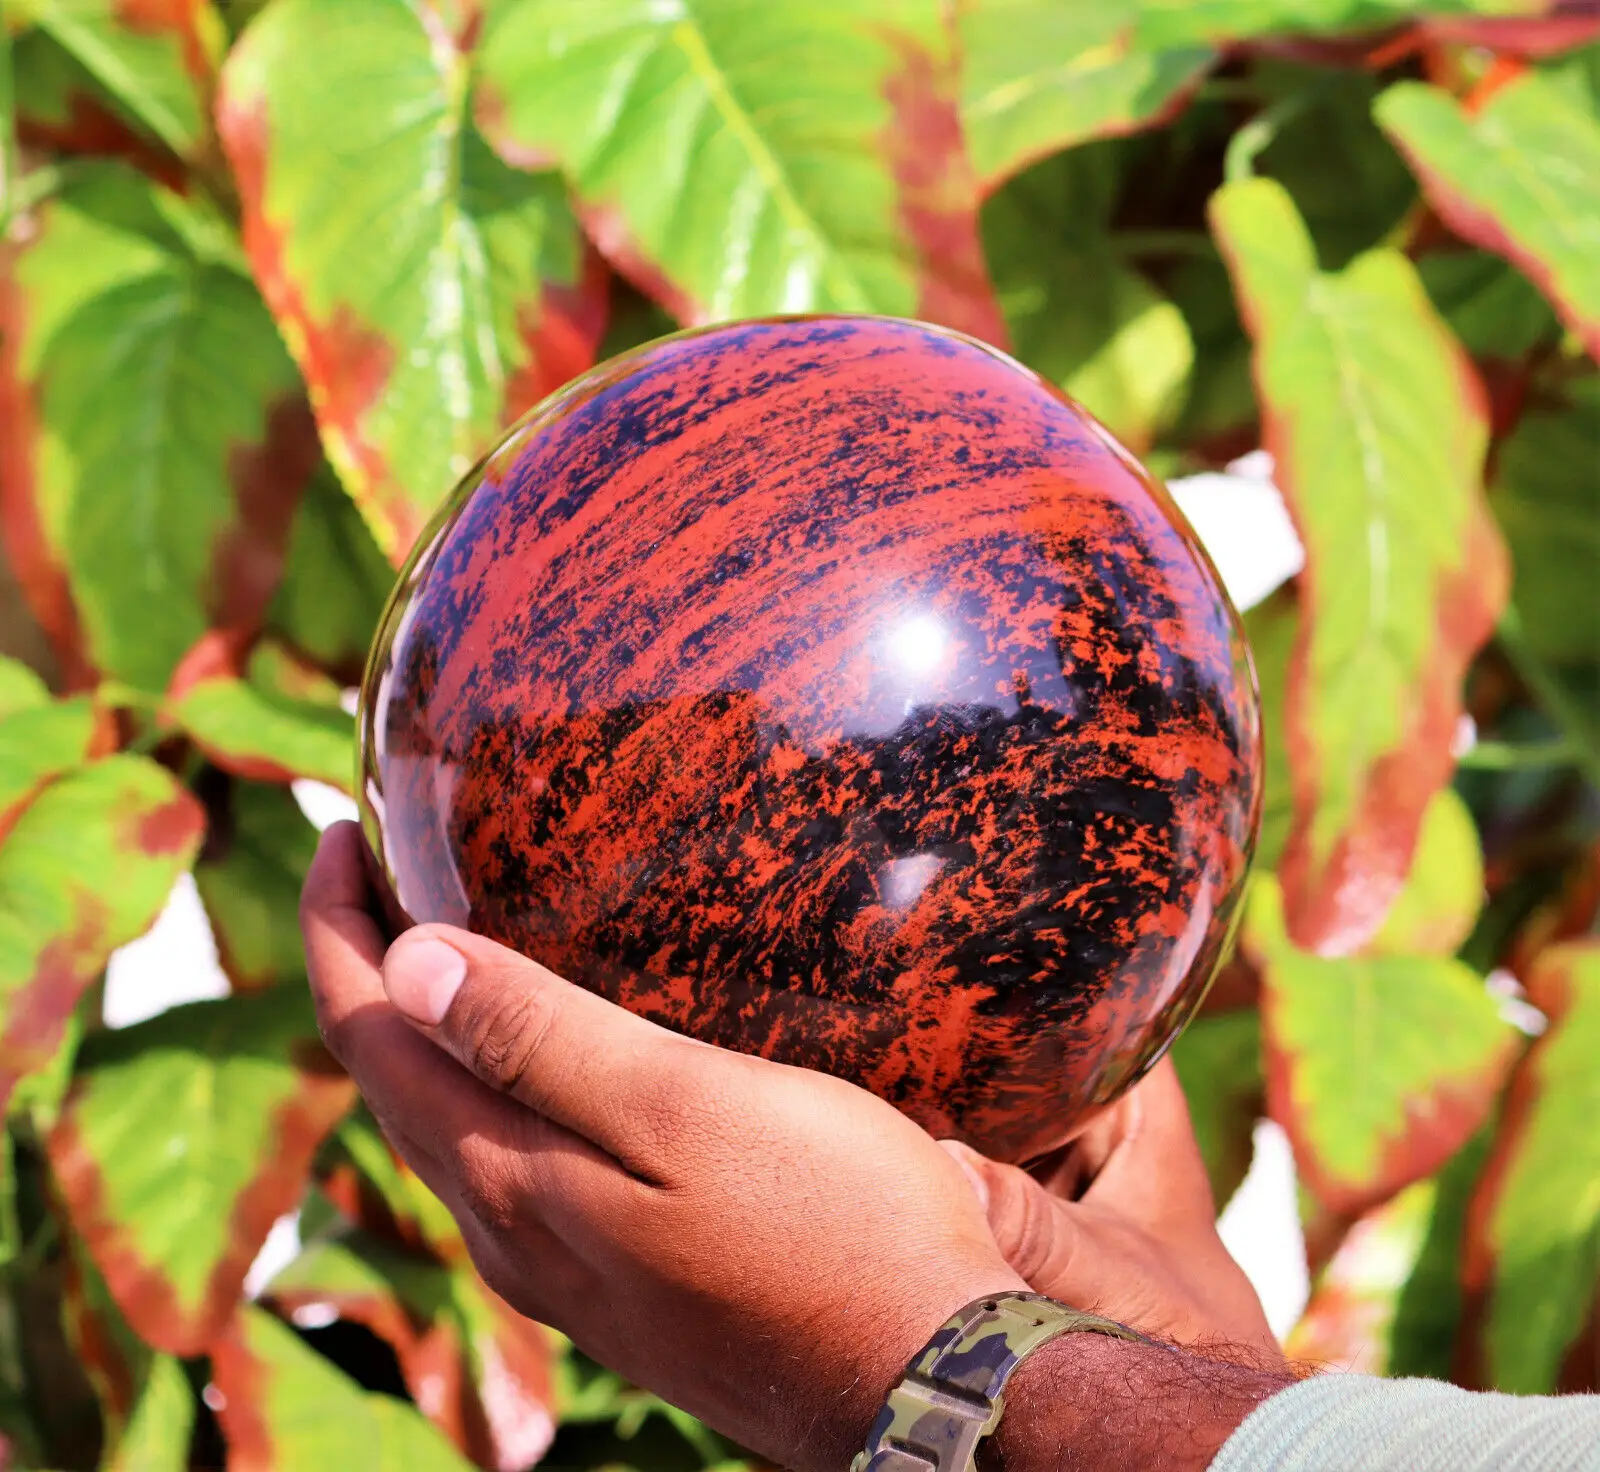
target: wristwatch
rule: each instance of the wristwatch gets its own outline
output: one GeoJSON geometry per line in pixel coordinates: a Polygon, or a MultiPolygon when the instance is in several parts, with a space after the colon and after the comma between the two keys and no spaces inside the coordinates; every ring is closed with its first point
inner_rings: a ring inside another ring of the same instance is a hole
{"type": "Polygon", "coordinates": [[[1151,1342],[1137,1332],[1111,1320],[1080,1312],[1049,1298],[1027,1293],[1009,1293],[975,1301],[958,1311],[933,1336],[888,1397],[873,1426],[864,1450],[855,1456],[849,1472],[974,1472],[979,1441],[996,1430],[1004,1409],[1003,1386],[1021,1361],[1037,1348],[1066,1332],[1092,1332],[1141,1343],[1151,1342]]]}

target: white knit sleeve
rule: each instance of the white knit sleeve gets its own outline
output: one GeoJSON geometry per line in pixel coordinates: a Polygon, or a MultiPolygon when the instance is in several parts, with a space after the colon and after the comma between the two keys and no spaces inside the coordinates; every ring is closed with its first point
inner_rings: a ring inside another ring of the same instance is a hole
{"type": "Polygon", "coordinates": [[[1600,1472],[1600,1395],[1525,1397],[1464,1390],[1446,1383],[1420,1379],[1389,1380],[1357,1374],[1325,1374],[1308,1379],[1269,1398],[1240,1425],[1212,1462],[1210,1472],[1600,1472]]]}

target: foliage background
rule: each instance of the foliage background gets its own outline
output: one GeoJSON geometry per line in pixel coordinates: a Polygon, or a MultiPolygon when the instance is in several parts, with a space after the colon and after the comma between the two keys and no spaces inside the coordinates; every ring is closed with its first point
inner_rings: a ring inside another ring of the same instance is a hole
{"type": "Polygon", "coordinates": [[[428,510],[510,420],[591,361],[682,323],[813,307],[918,315],[988,337],[1070,390],[1162,473],[1212,468],[1265,443],[1307,553],[1304,573],[1249,615],[1270,730],[1267,827],[1241,945],[1177,1053],[1222,1204],[1246,1171],[1253,1121],[1268,1113],[1293,1139],[1315,1294],[1289,1345],[1298,1354],[1523,1391],[1596,1386],[1600,1214],[1600,804],[1600,20],[1592,4],[1516,0],[360,0],[6,0],[0,38],[0,516],[5,527],[0,686],[0,1417],[11,1467],[409,1466],[701,1468],[739,1453],[512,1314],[476,1280],[447,1215],[394,1160],[314,1040],[293,914],[314,835],[286,788],[294,776],[350,786],[352,685],[396,560],[428,510]],[[233,991],[120,1030],[101,1022],[106,957],[147,928],[182,870],[193,869],[233,991]],[[252,1304],[241,1284],[273,1220],[300,1203],[306,1249],[252,1304]]]}

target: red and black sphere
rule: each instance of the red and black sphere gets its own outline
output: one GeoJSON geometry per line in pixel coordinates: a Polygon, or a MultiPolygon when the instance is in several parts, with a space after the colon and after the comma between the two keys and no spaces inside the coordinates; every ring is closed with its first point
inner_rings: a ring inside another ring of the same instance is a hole
{"type": "Polygon", "coordinates": [[[1258,704],[1237,618],[1213,569],[1165,491],[1079,407],[1004,355],[952,332],[888,318],[816,317],[756,321],[684,333],[631,352],[577,379],[526,417],[454,494],[412,553],[376,641],[361,707],[361,775],[365,824],[404,918],[452,923],[489,935],[638,1013],[707,1041],[853,1079],[926,1126],[1009,1161],[1037,1157],[1063,1142],[1158,1059],[1204,995],[1237,908],[1258,821],[1258,704]]]}

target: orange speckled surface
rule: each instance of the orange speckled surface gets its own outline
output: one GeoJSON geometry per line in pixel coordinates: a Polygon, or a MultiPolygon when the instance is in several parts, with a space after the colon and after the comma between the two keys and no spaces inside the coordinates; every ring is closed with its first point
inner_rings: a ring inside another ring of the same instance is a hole
{"type": "Polygon", "coordinates": [[[712,1042],[852,1078],[933,1130],[1015,1161],[1056,1147],[1156,1060],[1201,999],[1236,911],[1258,820],[1260,758],[1257,701],[1236,615],[1168,495],[1081,410],[1005,356],[951,332],[885,318],[785,318],[705,329],[654,343],[577,379],[515,429],[420,538],[376,642],[361,709],[363,820],[403,913],[487,933],[639,1013],[712,1042]]]}

